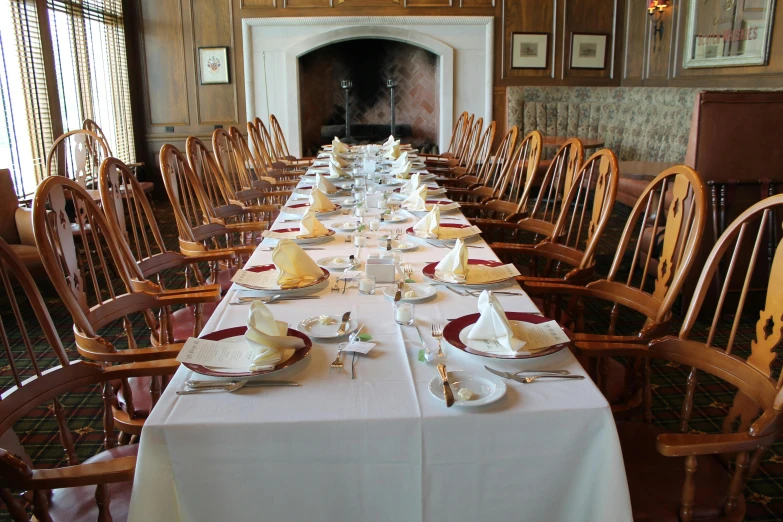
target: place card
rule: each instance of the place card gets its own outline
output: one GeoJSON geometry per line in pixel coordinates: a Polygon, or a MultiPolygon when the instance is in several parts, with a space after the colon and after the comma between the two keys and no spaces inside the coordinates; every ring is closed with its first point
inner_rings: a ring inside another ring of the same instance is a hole
{"type": "Polygon", "coordinates": [[[557,322],[553,320],[542,323],[536,324],[521,322],[516,322],[515,336],[525,341],[524,349],[527,351],[536,351],[544,349],[554,345],[571,342],[569,338],[557,322]]]}
{"type": "Polygon", "coordinates": [[[376,343],[360,341],[355,341],[347,345],[341,350],[344,352],[354,352],[364,354],[366,354],[376,346],[376,343]]]}
{"type": "Polygon", "coordinates": [[[243,286],[254,287],[258,288],[279,289],[280,287],[277,282],[278,278],[278,271],[275,269],[262,272],[253,272],[242,269],[239,269],[234,275],[231,280],[233,282],[243,286]]]}
{"type": "Polygon", "coordinates": [[[258,351],[245,342],[231,343],[190,337],[186,342],[175,359],[180,362],[196,364],[204,366],[223,368],[247,369],[252,365],[254,360],[258,355],[258,351]]]}
{"type": "Polygon", "coordinates": [[[442,240],[458,239],[479,234],[482,232],[480,228],[476,226],[472,226],[463,228],[447,227],[439,227],[438,235],[437,239],[442,240]]]}
{"type": "Polygon", "coordinates": [[[493,267],[481,265],[469,265],[465,283],[471,285],[496,282],[508,279],[520,275],[518,269],[512,264],[493,267]]]}

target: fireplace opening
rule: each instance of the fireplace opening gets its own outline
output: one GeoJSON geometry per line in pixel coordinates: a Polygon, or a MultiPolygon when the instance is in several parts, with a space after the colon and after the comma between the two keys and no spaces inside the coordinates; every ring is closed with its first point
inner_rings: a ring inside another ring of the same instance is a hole
{"type": "Polygon", "coordinates": [[[393,40],[377,39],[357,39],[330,44],[298,57],[302,148],[305,155],[312,155],[327,140],[336,135],[342,138],[345,134],[345,91],[340,84],[345,80],[350,81],[349,102],[351,136],[359,143],[375,142],[386,138],[391,131],[390,89],[386,85],[390,78],[397,84],[394,89],[396,134],[405,142],[425,152],[436,152],[439,127],[439,67],[437,55],[421,47],[393,40]]]}

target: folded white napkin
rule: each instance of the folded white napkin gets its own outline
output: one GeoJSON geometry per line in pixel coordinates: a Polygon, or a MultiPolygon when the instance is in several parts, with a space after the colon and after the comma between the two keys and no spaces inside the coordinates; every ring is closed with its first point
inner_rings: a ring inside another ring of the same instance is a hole
{"type": "Polygon", "coordinates": [[[291,287],[301,286],[301,284],[314,281],[323,275],[323,270],[306,254],[304,250],[292,240],[287,239],[285,240],[280,240],[272,253],[272,260],[277,270],[278,276],[277,283],[282,287],[293,286],[291,287]]]}
{"type": "Polygon", "coordinates": [[[434,208],[417,223],[413,226],[414,234],[418,237],[434,239],[439,238],[439,229],[440,209],[438,204],[434,208]]]}
{"type": "Polygon", "coordinates": [[[338,137],[335,137],[332,142],[332,151],[336,153],[341,153],[348,152],[349,148],[349,147],[341,142],[338,137]]]}
{"type": "Polygon", "coordinates": [[[245,337],[254,349],[258,350],[249,371],[257,371],[271,369],[281,361],[286,349],[296,349],[304,347],[304,341],[297,337],[287,335],[288,323],[281,321],[276,321],[267,307],[260,301],[253,301],[250,306],[245,337]]]}
{"type": "Polygon", "coordinates": [[[350,163],[350,161],[341,157],[339,154],[332,153],[330,156],[330,163],[338,167],[343,168],[347,167],[350,163]]]}
{"type": "Polygon", "coordinates": [[[395,160],[398,159],[401,154],[400,147],[398,143],[394,145],[385,150],[383,157],[387,159],[395,160]]]}
{"type": "Polygon", "coordinates": [[[316,187],[312,189],[309,198],[310,207],[308,211],[319,212],[328,212],[336,209],[336,205],[328,199],[328,197],[316,187]]]}
{"type": "Polygon", "coordinates": [[[398,166],[392,166],[389,174],[399,179],[408,179],[410,175],[410,170],[412,165],[411,162],[406,162],[408,163],[398,166]]]}
{"type": "Polygon", "coordinates": [[[409,180],[405,182],[405,183],[400,189],[400,194],[405,194],[409,195],[413,193],[419,186],[419,173],[412,175],[409,180]]]}
{"type": "Polygon", "coordinates": [[[468,334],[468,339],[481,340],[493,340],[499,345],[501,353],[515,353],[521,350],[526,343],[520,339],[516,338],[503,309],[496,297],[485,289],[478,298],[478,309],[481,315],[468,334]]]}
{"type": "Polygon", "coordinates": [[[409,163],[408,155],[408,151],[402,151],[400,155],[392,164],[393,167],[399,167],[403,166],[407,163],[409,163]]]}
{"type": "Polygon", "coordinates": [[[330,160],[329,167],[330,178],[351,178],[353,177],[340,167],[341,166],[336,165],[330,160]]]}
{"type": "Polygon", "coordinates": [[[310,207],[303,217],[300,223],[300,229],[298,237],[302,238],[307,237],[322,237],[327,235],[328,231],[324,225],[316,218],[316,214],[310,207]]]}
{"type": "Polygon", "coordinates": [[[421,211],[426,210],[427,187],[425,184],[418,187],[402,202],[401,207],[407,210],[421,211]]]}
{"type": "Polygon", "coordinates": [[[395,140],[395,138],[393,134],[391,134],[387,140],[382,144],[382,147],[390,147],[396,143],[399,144],[399,140],[395,140]]]}
{"type": "Polygon", "coordinates": [[[436,272],[441,271],[441,276],[445,279],[449,279],[454,282],[462,282],[466,281],[468,270],[468,250],[463,241],[458,239],[454,247],[435,267],[436,272]]]}
{"type": "Polygon", "coordinates": [[[326,194],[335,194],[339,190],[327,179],[320,173],[316,173],[316,182],[315,186],[321,191],[326,194]]]}

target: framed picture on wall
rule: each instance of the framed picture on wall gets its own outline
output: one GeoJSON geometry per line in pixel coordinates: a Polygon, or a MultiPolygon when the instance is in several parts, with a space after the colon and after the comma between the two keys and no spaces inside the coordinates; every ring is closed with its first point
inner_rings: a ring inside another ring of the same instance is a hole
{"type": "Polygon", "coordinates": [[[548,66],[549,49],[548,42],[549,33],[512,33],[511,44],[511,69],[546,69],[548,66]]]}
{"type": "Polygon", "coordinates": [[[722,67],[764,65],[768,63],[770,38],[772,30],[775,4],[774,0],[712,0],[708,2],[700,1],[693,1],[688,4],[687,21],[684,45],[683,68],[709,67],[722,67]]]}
{"type": "Polygon", "coordinates": [[[606,57],[608,34],[599,33],[572,33],[571,38],[571,58],[570,69],[604,69],[606,65],[606,57]]]}
{"type": "Polygon", "coordinates": [[[229,71],[227,55],[228,51],[228,47],[198,47],[199,69],[199,76],[200,84],[229,84],[229,71]]]}

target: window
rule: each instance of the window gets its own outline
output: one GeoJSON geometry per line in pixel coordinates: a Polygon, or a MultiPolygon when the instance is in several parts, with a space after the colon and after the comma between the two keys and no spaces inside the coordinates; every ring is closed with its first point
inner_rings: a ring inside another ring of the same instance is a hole
{"type": "Polygon", "coordinates": [[[135,156],[122,8],[120,0],[42,0],[37,7],[35,0],[0,0],[0,168],[11,168],[18,197],[30,196],[46,174],[46,155],[55,137],[61,133],[81,128],[84,118],[92,119],[102,128],[113,155],[128,163],[135,162],[135,156]],[[47,92],[47,75],[56,82],[57,92],[47,92]],[[37,16],[44,6],[47,10],[44,21],[37,16]],[[52,114],[51,108],[57,109],[59,104],[59,114],[52,114]]]}
{"type": "Polygon", "coordinates": [[[20,198],[31,195],[44,175],[46,154],[53,141],[42,44],[35,2],[22,0],[0,0],[0,168],[10,168],[17,194],[20,198]]]}
{"type": "Polygon", "coordinates": [[[84,118],[96,121],[105,134],[112,154],[127,163],[135,161],[126,54],[122,9],[120,0],[47,0],[49,19],[62,121],[63,132],[81,128],[84,118]]]}

